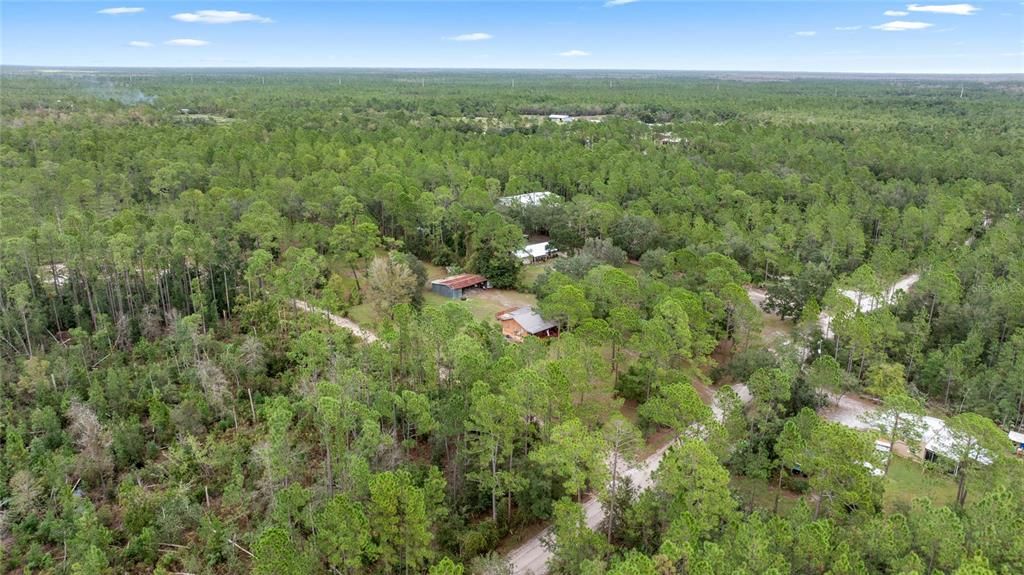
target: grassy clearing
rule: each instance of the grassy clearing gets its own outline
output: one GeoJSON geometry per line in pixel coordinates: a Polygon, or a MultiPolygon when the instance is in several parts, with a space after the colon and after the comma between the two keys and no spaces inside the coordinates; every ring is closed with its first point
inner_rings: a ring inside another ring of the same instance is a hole
{"type": "Polygon", "coordinates": [[[897,457],[892,462],[886,481],[884,503],[885,508],[890,511],[898,505],[904,504],[909,505],[914,498],[921,497],[928,497],[935,503],[941,505],[949,505],[954,502],[956,494],[956,484],[951,476],[941,471],[930,469],[915,461],[897,457]]]}
{"type": "Polygon", "coordinates": [[[375,311],[370,303],[362,303],[348,309],[346,314],[348,318],[352,320],[361,326],[372,329],[376,326],[377,322],[375,311]]]}
{"type": "Polygon", "coordinates": [[[522,268],[521,277],[522,286],[527,289],[532,289],[538,277],[543,274],[546,270],[551,269],[557,260],[553,259],[544,262],[526,265],[522,268]]]}

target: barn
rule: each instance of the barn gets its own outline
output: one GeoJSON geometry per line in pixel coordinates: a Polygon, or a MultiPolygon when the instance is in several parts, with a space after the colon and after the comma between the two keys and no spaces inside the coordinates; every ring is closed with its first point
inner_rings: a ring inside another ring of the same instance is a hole
{"type": "Polygon", "coordinates": [[[431,291],[445,297],[453,299],[462,299],[465,290],[475,288],[490,288],[488,280],[484,276],[476,274],[460,274],[437,280],[431,281],[431,291]]]}
{"type": "Polygon", "coordinates": [[[496,314],[496,319],[501,323],[503,335],[508,339],[515,342],[521,342],[529,335],[541,338],[553,337],[558,335],[558,327],[556,323],[546,320],[530,306],[506,309],[496,314]]]}

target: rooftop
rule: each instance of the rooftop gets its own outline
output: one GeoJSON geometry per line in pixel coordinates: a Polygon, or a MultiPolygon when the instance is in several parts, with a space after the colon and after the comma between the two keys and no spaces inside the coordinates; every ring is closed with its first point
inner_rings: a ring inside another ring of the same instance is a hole
{"type": "Polygon", "coordinates": [[[522,249],[515,252],[515,256],[519,258],[536,257],[541,257],[549,255],[549,253],[557,251],[553,249],[549,250],[549,241],[527,245],[522,249]]]}
{"type": "MultiPolygon", "coordinates": [[[[925,428],[921,437],[926,449],[954,460],[959,456],[957,449],[965,438],[947,426],[946,422],[938,418],[930,416],[925,416],[921,418],[925,428]]],[[[986,450],[979,446],[975,446],[970,452],[969,457],[986,466],[992,462],[986,450]]]]}
{"type": "Polygon", "coordinates": [[[453,289],[460,289],[473,286],[479,284],[484,283],[488,280],[484,276],[476,274],[461,274],[432,281],[431,284],[441,284],[453,289]]]}
{"type": "Polygon", "coordinates": [[[499,321],[514,320],[526,331],[531,334],[540,333],[553,328],[558,327],[556,323],[546,320],[530,306],[514,308],[499,312],[495,315],[499,321]]]}

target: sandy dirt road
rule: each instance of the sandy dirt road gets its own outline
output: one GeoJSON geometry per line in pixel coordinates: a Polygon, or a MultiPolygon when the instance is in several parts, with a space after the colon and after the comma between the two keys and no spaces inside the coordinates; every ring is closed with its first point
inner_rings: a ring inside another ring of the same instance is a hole
{"type": "MultiPolygon", "coordinates": [[[[548,571],[547,563],[551,555],[544,542],[551,534],[550,528],[546,528],[507,554],[507,558],[512,565],[514,575],[546,575],[548,571]]],[[[620,462],[620,476],[629,478],[638,492],[648,489],[653,485],[653,475],[671,444],[660,448],[636,467],[629,468],[620,462]]],[[[597,498],[592,496],[582,504],[586,523],[592,529],[597,530],[604,518],[604,510],[597,498]]],[[[716,419],[722,420],[722,410],[715,405],[714,389],[694,380],[693,384],[702,400],[711,407],[716,419]]],[[[750,393],[744,384],[732,384],[733,389],[739,394],[742,401],[746,403],[750,401],[750,393]]]]}
{"type": "Polygon", "coordinates": [[[374,333],[359,326],[353,321],[343,317],[339,316],[300,300],[294,300],[295,306],[302,311],[324,315],[333,325],[348,330],[365,343],[374,343],[378,338],[374,333]]]}
{"type": "MultiPolygon", "coordinates": [[[[509,553],[506,558],[511,562],[514,575],[545,575],[548,571],[547,563],[551,554],[543,542],[551,536],[550,528],[546,528],[509,553]]],[[[647,458],[644,462],[635,468],[623,470],[622,477],[628,477],[639,492],[648,489],[653,483],[652,476],[670,445],[666,445],[647,458]]],[[[591,529],[597,530],[604,518],[604,509],[596,497],[592,496],[582,505],[586,523],[591,529]]]]}
{"type": "MultiPolygon", "coordinates": [[[[880,300],[853,290],[842,290],[842,294],[859,304],[859,309],[863,314],[892,303],[898,291],[908,292],[920,279],[920,274],[913,273],[904,276],[886,289],[880,300]]],[[[819,323],[824,337],[829,338],[833,336],[831,328],[832,316],[823,311],[819,317],[819,323]]]]}

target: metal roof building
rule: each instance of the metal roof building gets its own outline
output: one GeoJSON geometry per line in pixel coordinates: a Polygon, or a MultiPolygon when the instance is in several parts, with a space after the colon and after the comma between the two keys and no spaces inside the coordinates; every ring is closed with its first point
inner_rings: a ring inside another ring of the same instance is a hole
{"type": "Polygon", "coordinates": [[[516,258],[521,260],[525,264],[532,263],[545,260],[556,255],[558,250],[549,246],[550,241],[526,245],[523,249],[514,252],[516,258]]]}
{"type": "Polygon", "coordinates": [[[474,288],[485,288],[489,287],[489,282],[484,276],[476,274],[461,274],[431,281],[431,291],[448,298],[459,299],[463,297],[464,290],[474,288]]]}
{"type": "Polygon", "coordinates": [[[556,323],[546,320],[530,306],[508,309],[497,313],[496,318],[502,325],[503,334],[510,340],[520,342],[528,335],[539,337],[550,337],[558,335],[558,327],[556,323]]]}

